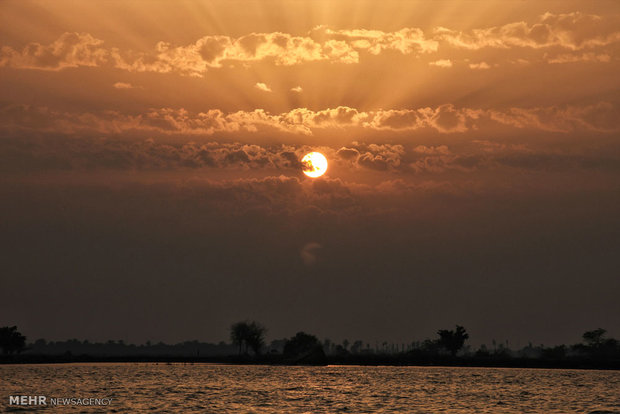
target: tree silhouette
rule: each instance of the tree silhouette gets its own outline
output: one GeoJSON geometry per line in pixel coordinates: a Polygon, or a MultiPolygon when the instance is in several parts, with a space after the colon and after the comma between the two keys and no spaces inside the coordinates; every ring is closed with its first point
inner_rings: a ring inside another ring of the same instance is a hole
{"type": "Polygon", "coordinates": [[[319,348],[322,350],[322,347],[319,341],[315,336],[302,332],[298,332],[295,336],[288,340],[287,341],[284,347],[284,354],[288,356],[295,356],[311,352],[319,348]]]}
{"type": "Polygon", "coordinates": [[[243,322],[238,322],[232,325],[230,335],[232,342],[239,347],[239,355],[243,350],[246,354],[250,347],[257,356],[260,353],[261,349],[264,345],[264,337],[266,330],[266,328],[256,321],[241,321],[243,322]]]}
{"type": "Polygon", "coordinates": [[[590,331],[585,332],[582,336],[583,340],[585,341],[587,345],[593,348],[597,348],[601,346],[604,340],[603,338],[606,333],[606,329],[598,328],[597,329],[590,331]]]}
{"type": "Polygon", "coordinates": [[[449,330],[439,330],[437,333],[439,336],[438,344],[445,349],[449,351],[452,356],[455,356],[458,351],[463,347],[464,343],[469,337],[464,327],[457,325],[455,331],[449,330]]]}
{"type": "Polygon", "coordinates": [[[264,336],[266,332],[266,328],[259,323],[254,321],[252,321],[249,325],[248,337],[246,338],[246,342],[256,355],[259,355],[262,347],[265,345],[264,336]]]}
{"type": "Polygon", "coordinates": [[[298,332],[295,336],[287,340],[284,346],[283,352],[284,362],[292,364],[301,364],[320,365],[326,363],[326,355],[320,342],[316,336],[302,332],[298,332]]]}
{"type": "Polygon", "coordinates": [[[249,335],[249,326],[248,322],[244,321],[242,322],[238,322],[232,325],[230,335],[232,342],[239,347],[239,354],[241,354],[244,345],[246,345],[246,353],[247,351],[247,344],[246,340],[249,335]]]}
{"type": "Polygon", "coordinates": [[[351,353],[356,354],[360,353],[363,347],[363,342],[360,340],[356,340],[351,347],[351,353]]]}
{"type": "Polygon", "coordinates": [[[0,328],[0,348],[2,348],[4,354],[11,354],[15,352],[19,353],[24,350],[25,346],[26,337],[18,331],[16,325],[11,327],[4,327],[0,328]]]}
{"type": "Polygon", "coordinates": [[[620,342],[613,338],[606,338],[605,336],[607,332],[605,329],[599,328],[594,330],[585,332],[582,337],[586,345],[580,348],[588,353],[593,357],[600,358],[616,358],[620,357],[620,342]]]}

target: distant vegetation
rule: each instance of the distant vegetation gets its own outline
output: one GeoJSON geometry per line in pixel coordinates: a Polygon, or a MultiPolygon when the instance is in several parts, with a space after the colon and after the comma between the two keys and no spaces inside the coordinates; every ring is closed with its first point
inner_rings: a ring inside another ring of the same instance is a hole
{"type": "Polygon", "coordinates": [[[302,332],[298,332],[295,336],[285,341],[283,351],[284,361],[291,363],[308,363],[313,364],[326,362],[326,356],[319,340],[315,336],[302,332]]]}
{"type": "Polygon", "coordinates": [[[247,355],[248,352],[248,348],[251,348],[255,355],[259,355],[264,344],[266,329],[260,323],[253,321],[244,321],[235,323],[231,327],[230,337],[233,343],[239,347],[239,354],[241,354],[243,349],[247,355]]]}
{"type": "Polygon", "coordinates": [[[465,342],[469,337],[464,327],[457,325],[455,331],[447,330],[440,330],[436,333],[439,335],[439,339],[437,341],[438,346],[439,346],[447,351],[453,356],[455,356],[459,350],[463,347],[465,342]]]}
{"type": "Polygon", "coordinates": [[[11,327],[4,327],[0,328],[0,347],[2,350],[3,354],[8,355],[15,353],[19,353],[23,351],[25,347],[26,337],[17,331],[16,325],[11,327]]]}
{"type": "Polygon", "coordinates": [[[510,349],[507,343],[493,341],[491,346],[483,345],[476,350],[467,345],[469,335],[464,327],[457,325],[453,330],[443,329],[437,330],[437,338],[405,344],[376,343],[372,346],[360,340],[337,343],[327,339],[321,342],[316,336],[301,331],[292,337],[273,340],[267,345],[265,337],[267,329],[257,321],[242,321],[230,325],[230,343],[221,342],[217,344],[194,341],[188,341],[172,345],[148,342],[142,345],[126,344],[121,340],[95,343],[84,340],[50,341],[39,339],[31,343],[26,343],[26,339],[15,326],[0,328],[0,346],[3,355],[0,362],[45,362],[82,360],[174,360],[248,363],[303,364],[353,364],[438,365],[515,366],[532,366],[606,368],[620,369],[620,342],[613,338],[609,338],[605,329],[600,328],[584,332],[581,343],[549,347],[529,345],[517,350],[510,349]]]}

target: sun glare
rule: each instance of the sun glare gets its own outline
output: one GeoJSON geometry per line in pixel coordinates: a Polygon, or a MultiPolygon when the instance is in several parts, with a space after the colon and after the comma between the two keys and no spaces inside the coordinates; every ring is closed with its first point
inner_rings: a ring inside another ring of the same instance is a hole
{"type": "Polygon", "coordinates": [[[328,164],[326,157],[322,154],[318,152],[312,152],[305,155],[301,160],[302,164],[302,169],[304,174],[309,177],[314,178],[322,176],[327,170],[328,164]]]}

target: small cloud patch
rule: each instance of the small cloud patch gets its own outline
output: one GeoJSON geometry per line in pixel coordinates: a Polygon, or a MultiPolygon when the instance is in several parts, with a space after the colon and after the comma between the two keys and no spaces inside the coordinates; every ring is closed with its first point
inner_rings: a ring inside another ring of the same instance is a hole
{"type": "Polygon", "coordinates": [[[124,82],[117,82],[112,86],[116,89],[131,89],[135,88],[132,84],[124,82]]]}
{"type": "Polygon", "coordinates": [[[260,82],[259,82],[254,85],[255,88],[265,92],[272,92],[271,88],[264,83],[260,82]]]}
{"type": "Polygon", "coordinates": [[[453,66],[453,64],[451,60],[447,59],[442,59],[432,62],[430,62],[429,65],[434,66],[436,66],[442,68],[449,68],[453,66]]]}
{"type": "Polygon", "coordinates": [[[317,251],[322,248],[321,244],[314,242],[308,242],[300,251],[300,256],[304,264],[308,266],[311,266],[315,264],[317,260],[317,251]]]}
{"type": "Polygon", "coordinates": [[[480,70],[485,70],[490,68],[490,65],[485,62],[478,62],[480,63],[475,63],[469,64],[469,68],[471,69],[480,70]]]}

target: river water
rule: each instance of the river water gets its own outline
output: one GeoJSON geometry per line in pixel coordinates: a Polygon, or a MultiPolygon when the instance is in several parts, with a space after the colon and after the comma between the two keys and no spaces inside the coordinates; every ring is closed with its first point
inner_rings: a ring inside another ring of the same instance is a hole
{"type": "Polygon", "coordinates": [[[34,410],[48,412],[141,412],[282,413],[321,413],[326,412],[375,413],[620,413],[620,371],[429,367],[365,367],[349,366],[303,367],[144,363],[105,364],[0,365],[0,409],[7,411],[34,410]],[[22,407],[10,404],[9,395],[45,396],[47,405],[22,407]],[[61,405],[50,405],[51,398],[74,398],[75,405],[67,400],[61,405]],[[90,398],[112,399],[107,406],[95,406],[90,398]]]}

